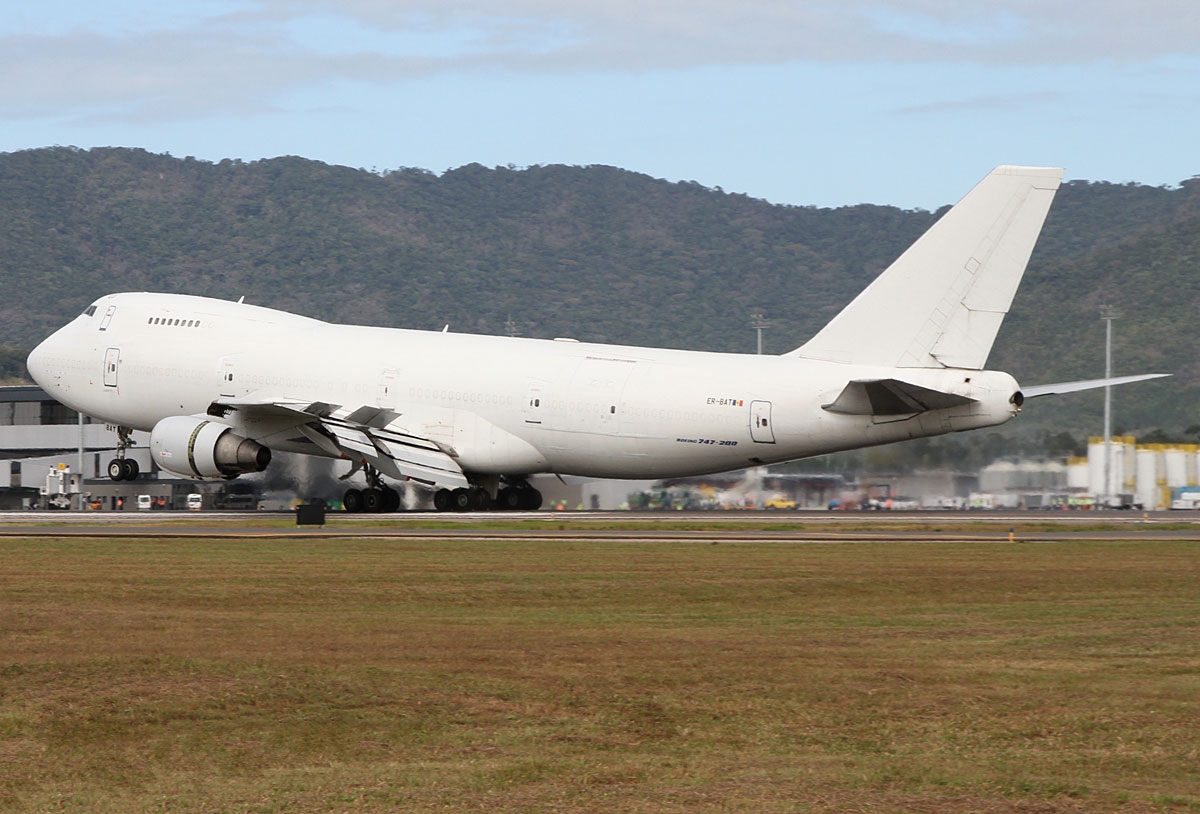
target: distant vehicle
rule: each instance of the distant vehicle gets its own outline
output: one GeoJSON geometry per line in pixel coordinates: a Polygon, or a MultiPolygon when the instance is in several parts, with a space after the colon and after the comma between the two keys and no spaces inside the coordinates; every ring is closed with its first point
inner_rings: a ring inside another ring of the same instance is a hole
{"type": "Polygon", "coordinates": [[[777,497],[767,500],[764,504],[764,509],[791,510],[797,509],[797,502],[792,499],[784,497],[777,497]]]}
{"type": "Polygon", "coordinates": [[[70,470],[65,464],[60,464],[48,471],[44,486],[39,490],[47,509],[57,509],[64,510],[69,509],[71,504],[72,480],[70,470]]]}
{"type": "Polygon", "coordinates": [[[1027,399],[1150,378],[1152,374],[1021,388],[1010,374],[983,369],[1063,175],[1060,168],[1001,166],[989,174],[810,340],[781,356],[686,351],[549,340],[339,325],[253,305],[179,294],[126,292],[104,295],[30,353],[27,370],[53,399],[116,427],[120,446],[109,477],[126,480],[130,430],[150,431],[149,451],[156,466],[184,477],[223,480],[266,469],[275,450],[347,461],[367,478],[367,489],[349,488],[342,498],[347,511],[396,511],[401,494],[383,479],[432,486],[437,510],[538,509],[543,495],[527,481],[534,474],[654,480],[759,466],[879,444],[1000,425],[1017,416],[1027,399]]]}
{"type": "Polygon", "coordinates": [[[203,506],[203,495],[199,493],[190,493],[186,499],[186,508],[190,511],[202,510],[203,506]]]}
{"type": "Polygon", "coordinates": [[[918,507],[925,510],[945,511],[966,509],[967,502],[965,498],[957,496],[939,496],[925,499],[918,507]]]}
{"type": "Polygon", "coordinates": [[[151,496],[147,494],[139,494],[136,499],[137,509],[140,511],[147,511],[152,509],[153,504],[153,500],[151,496]]]}
{"type": "Polygon", "coordinates": [[[1110,496],[1105,499],[1103,504],[1105,508],[1121,510],[1142,510],[1143,506],[1135,501],[1135,496],[1131,494],[1126,493],[1110,496]]]}

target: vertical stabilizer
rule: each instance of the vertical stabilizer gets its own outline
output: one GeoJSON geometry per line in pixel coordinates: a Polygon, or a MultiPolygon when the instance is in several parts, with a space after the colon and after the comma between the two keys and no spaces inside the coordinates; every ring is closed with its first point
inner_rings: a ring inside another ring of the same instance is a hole
{"type": "Polygon", "coordinates": [[[899,367],[982,369],[1018,286],[1064,171],[1057,168],[1003,166],[996,168],[924,234],[811,340],[787,355],[829,361],[899,367]]]}

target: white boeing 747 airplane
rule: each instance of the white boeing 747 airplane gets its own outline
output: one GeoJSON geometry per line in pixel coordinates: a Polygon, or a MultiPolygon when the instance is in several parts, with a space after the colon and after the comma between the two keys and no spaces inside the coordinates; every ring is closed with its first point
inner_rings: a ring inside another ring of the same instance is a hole
{"type": "Polygon", "coordinates": [[[993,171],[806,344],[781,356],[759,356],[339,325],[256,306],[185,295],[123,292],[102,297],[33,350],[27,362],[31,375],[50,395],[71,408],[118,427],[119,442],[108,472],[115,480],[137,477],[136,461],[125,456],[131,429],[149,431],[152,458],[161,468],[188,477],[229,478],[266,469],[273,449],[347,460],[367,476],[368,488],[346,491],[347,510],[395,511],[400,497],[383,479],[418,481],[436,489],[435,504],[440,510],[485,508],[536,509],[542,497],[526,480],[539,473],[606,478],[661,478],[739,469],[884,443],[1004,424],[1020,411],[1024,398],[1151,378],[1162,373],[1021,389],[1010,374],[983,369],[995,337],[1009,307],[1061,179],[1061,169],[1003,166],[993,171]]]}

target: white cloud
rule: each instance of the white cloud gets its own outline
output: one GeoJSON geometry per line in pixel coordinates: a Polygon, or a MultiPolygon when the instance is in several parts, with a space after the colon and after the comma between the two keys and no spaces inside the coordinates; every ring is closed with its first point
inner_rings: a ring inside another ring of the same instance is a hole
{"type": "Polygon", "coordinates": [[[720,65],[799,62],[874,63],[1078,64],[1099,61],[1150,61],[1165,56],[1195,56],[1200,38],[1200,4],[1175,0],[1097,0],[1088,4],[1047,0],[994,0],[988,3],[946,3],[942,0],[539,0],[477,0],[446,5],[428,0],[235,0],[176,4],[168,13],[160,4],[124,3],[118,11],[50,0],[41,11],[27,9],[0,25],[0,116],[112,116],[148,119],[273,110],[288,92],[340,82],[396,83],[444,72],[623,73],[720,65]]]}
{"type": "Polygon", "coordinates": [[[316,14],[344,16],[379,30],[474,31],[479,55],[553,53],[561,58],[575,56],[594,68],[597,58],[610,57],[613,70],[629,67],[619,61],[636,50],[648,64],[752,62],[804,59],[839,60],[933,60],[1054,62],[1096,59],[1147,59],[1170,54],[1197,54],[1200,40],[1200,5],[1184,0],[1095,0],[1084,5],[1073,0],[993,0],[987,3],[947,3],[943,0],[572,0],[477,0],[446,5],[423,0],[260,0],[253,13],[260,20],[283,20],[316,14]]]}

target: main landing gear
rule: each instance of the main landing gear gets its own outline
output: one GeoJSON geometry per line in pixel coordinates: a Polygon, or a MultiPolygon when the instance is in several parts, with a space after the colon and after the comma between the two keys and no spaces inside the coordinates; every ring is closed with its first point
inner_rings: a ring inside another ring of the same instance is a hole
{"type": "Polygon", "coordinates": [[[531,511],[537,510],[542,505],[542,494],[524,481],[517,481],[510,485],[498,488],[494,500],[486,489],[478,487],[451,490],[441,489],[434,494],[434,508],[439,511],[482,511],[492,509],[514,511],[518,510],[531,511]]]}
{"type": "MultiPolygon", "coordinates": [[[[513,479],[503,486],[499,486],[499,478],[492,475],[488,484],[452,490],[441,489],[434,493],[433,503],[436,511],[484,511],[488,510],[535,511],[542,505],[542,494],[522,479],[513,479]],[[495,491],[494,499],[491,490],[495,491]]],[[[343,505],[347,513],[373,513],[394,512],[400,510],[402,499],[398,491],[384,483],[378,470],[367,463],[362,467],[368,486],[364,489],[350,488],[343,494],[343,505]]]]}
{"type": "Polygon", "coordinates": [[[135,459],[126,457],[126,450],[134,445],[134,441],[130,438],[131,428],[119,426],[116,431],[118,435],[117,456],[108,463],[107,470],[109,478],[113,481],[133,481],[138,477],[140,467],[135,459]]]}
{"type": "Polygon", "coordinates": [[[352,513],[364,512],[371,513],[395,512],[400,509],[402,501],[398,491],[384,483],[378,471],[373,467],[367,465],[364,470],[368,483],[368,488],[360,490],[355,488],[348,489],[343,496],[343,504],[345,511],[352,513]]]}

